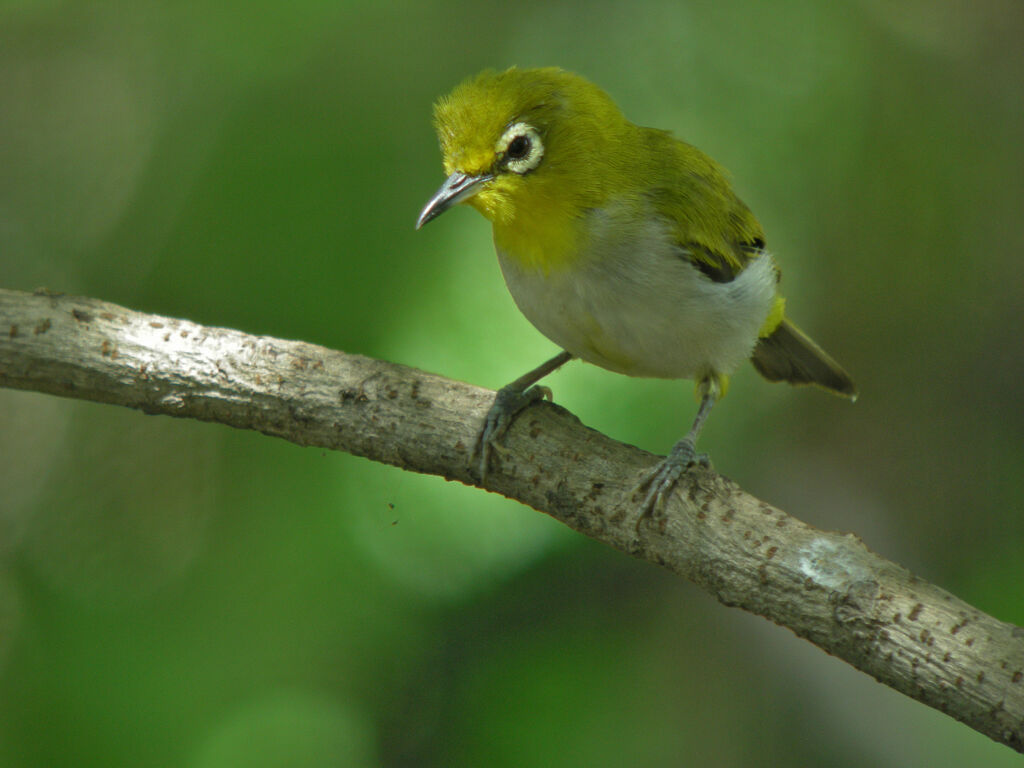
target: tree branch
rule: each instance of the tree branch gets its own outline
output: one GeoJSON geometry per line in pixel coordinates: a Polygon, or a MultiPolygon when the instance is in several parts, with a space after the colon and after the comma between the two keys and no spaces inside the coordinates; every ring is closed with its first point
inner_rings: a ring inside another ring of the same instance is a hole
{"type": "MultiPolygon", "coordinates": [[[[764,616],[890,686],[1024,753],[1024,629],[998,621],[867,549],[855,535],[820,531],[743,492],[736,484],[702,467],[686,473],[667,507],[652,518],[639,519],[634,486],[657,458],[590,430],[561,407],[542,402],[517,418],[488,477],[487,489],[518,500],[587,535],[688,578],[727,604],[764,616]]],[[[253,429],[297,443],[341,450],[406,469],[479,486],[469,455],[494,392],[398,365],[302,343],[201,326],[188,321],[143,314],[95,299],[0,290],[0,385],[253,429]]]]}

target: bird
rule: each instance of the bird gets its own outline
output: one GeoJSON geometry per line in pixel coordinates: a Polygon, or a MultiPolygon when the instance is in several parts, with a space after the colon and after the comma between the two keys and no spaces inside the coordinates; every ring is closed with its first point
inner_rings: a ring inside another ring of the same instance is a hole
{"type": "Polygon", "coordinates": [[[730,375],[748,359],[766,380],[815,385],[853,401],[858,392],[846,371],[786,316],[786,302],[778,291],[780,273],[758,220],[735,193],[725,170],[705,153],[668,132],[632,124],[606,92],[580,75],[556,67],[486,70],[460,83],[434,105],[434,121],[447,178],[418,215],[416,230],[459,203],[469,204],[491,222],[496,253],[506,285],[521,313],[562,352],[499,390],[478,437],[479,473],[483,484],[494,449],[520,411],[551,392],[536,382],[574,358],[626,376],[694,380],[699,404],[692,425],[661,462],[645,473],[636,487],[644,513],[662,505],[688,467],[707,458],[696,453],[697,439],[714,404],[727,393],[730,375]]]}

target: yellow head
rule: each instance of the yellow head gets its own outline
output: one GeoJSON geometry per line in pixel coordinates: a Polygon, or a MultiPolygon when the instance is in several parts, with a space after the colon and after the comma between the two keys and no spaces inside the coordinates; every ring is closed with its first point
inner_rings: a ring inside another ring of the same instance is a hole
{"type": "Polygon", "coordinates": [[[467,201],[495,224],[497,237],[500,228],[523,216],[543,230],[557,224],[563,228],[586,209],[603,204],[625,171],[621,153],[632,126],[602,89],[574,74],[556,68],[512,69],[501,72],[488,70],[462,83],[435,105],[435,119],[448,179],[425,207],[417,223],[417,229],[458,202],[467,201]]]}

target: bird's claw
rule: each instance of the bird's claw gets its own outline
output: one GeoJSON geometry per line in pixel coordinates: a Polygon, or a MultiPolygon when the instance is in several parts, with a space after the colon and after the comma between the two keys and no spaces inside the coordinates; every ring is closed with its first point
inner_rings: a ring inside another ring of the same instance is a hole
{"type": "Polygon", "coordinates": [[[488,466],[492,454],[500,449],[497,442],[507,431],[518,414],[533,403],[541,399],[551,400],[552,392],[548,387],[536,385],[528,388],[524,391],[507,387],[498,390],[494,401],[486,417],[474,451],[474,457],[479,456],[480,460],[479,469],[482,484],[486,481],[488,466]]]}
{"type": "Polygon", "coordinates": [[[679,478],[689,467],[695,464],[710,466],[710,461],[707,454],[696,454],[694,440],[685,437],[674,446],[669,455],[647,473],[636,487],[635,492],[647,491],[640,506],[640,514],[637,520],[637,530],[644,519],[652,515],[662,506],[673,490],[679,478]]]}

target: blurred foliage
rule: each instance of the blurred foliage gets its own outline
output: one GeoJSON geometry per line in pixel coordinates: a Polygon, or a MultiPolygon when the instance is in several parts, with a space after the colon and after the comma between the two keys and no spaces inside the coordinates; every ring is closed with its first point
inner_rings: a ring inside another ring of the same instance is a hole
{"type": "MultiPolygon", "coordinates": [[[[1018,0],[899,0],[739,2],[446,3],[8,0],[0,10],[0,286],[87,294],[146,310],[374,355],[497,388],[554,351],[517,313],[500,280],[485,221],[466,209],[416,234],[412,222],[442,177],[429,114],[433,99],[484,66],[559,64],[603,84],[636,122],[673,129],[729,167],[778,255],[792,314],[854,373],[863,394],[857,404],[765,383],[745,370],[704,434],[717,467],[758,495],[819,526],[858,531],[871,547],[1003,619],[1024,625],[1024,439],[1021,253],[1024,249],[1024,18],[1018,0]]],[[[1010,765],[1009,750],[880,685],[762,620],[729,610],[668,574],[577,536],[528,509],[452,484],[224,428],[0,390],[0,766],[233,766],[1010,765]]],[[[689,422],[694,402],[687,383],[628,380],[578,363],[550,378],[559,402],[608,434],[663,453],[689,422]]]]}

